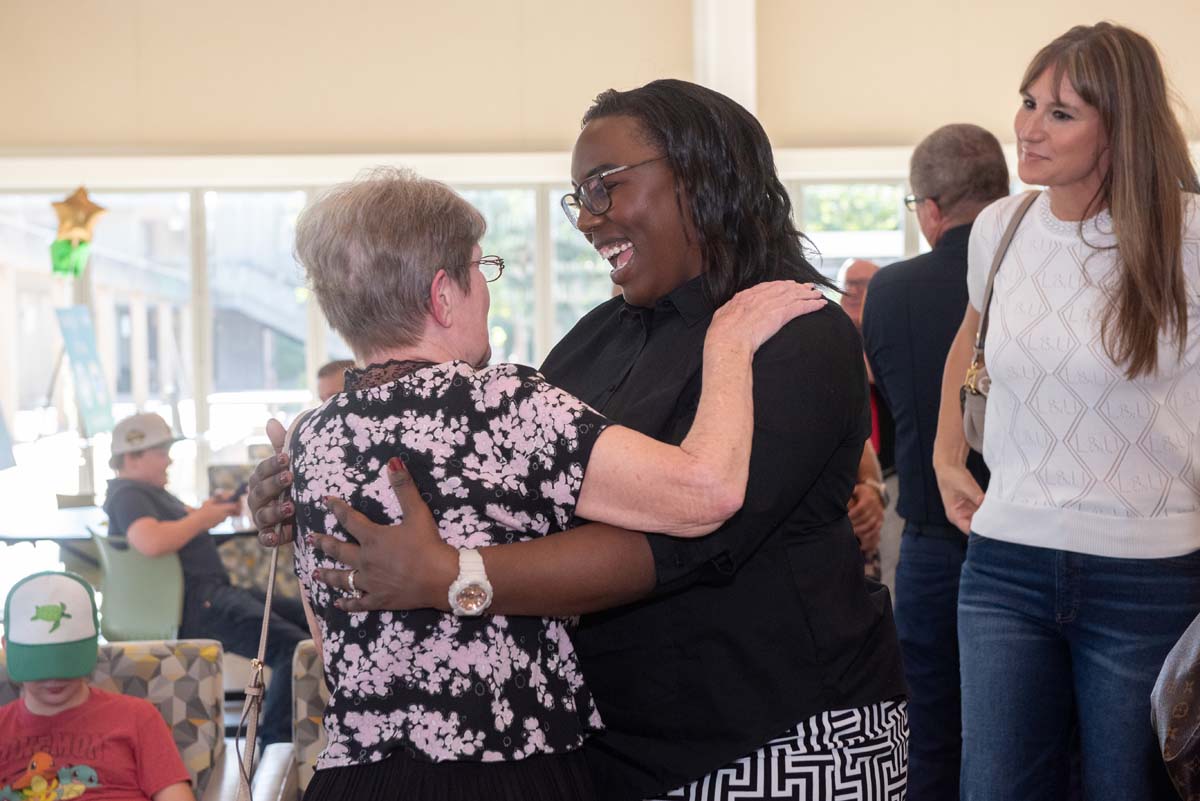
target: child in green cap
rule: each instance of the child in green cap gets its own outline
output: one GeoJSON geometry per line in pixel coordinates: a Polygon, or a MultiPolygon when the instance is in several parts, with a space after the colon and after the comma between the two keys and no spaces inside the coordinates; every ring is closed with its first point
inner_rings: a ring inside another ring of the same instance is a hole
{"type": "Polygon", "coordinates": [[[86,801],[149,799],[156,801],[194,801],[188,774],[164,720],[155,707],[144,699],[106,692],[89,685],[88,677],[96,666],[98,650],[98,615],[91,586],[75,573],[42,572],[20,580],[8,594],[4,609],[4,646],[9,676],[22,685],[20,698],[0,708],[0,801],[82,798],[86,801]]]}

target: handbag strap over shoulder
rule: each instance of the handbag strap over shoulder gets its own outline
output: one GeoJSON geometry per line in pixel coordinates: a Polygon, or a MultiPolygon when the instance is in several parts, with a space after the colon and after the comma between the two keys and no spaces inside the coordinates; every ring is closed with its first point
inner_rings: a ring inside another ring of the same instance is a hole
{"type": "MultiPolygon", "coordinates": [[[[256,738],[265,690],[263,679],[271,613],[279,552],[279,548],[271,548],[271,555],[257,655],[251,662],[251,669],[244,692],[245,699],[237,736],[233,742],[237,751],[240,772],[237,801],[252,801],[252,784],[255,771],[256,738]],[[242,750],[242,735],[245,731],[245,751],[242,750]]],[[[285,449],[290,451],[291,439],[301,422],[315,410],[308,410],[297,416],[285,435],[285,449]]]]}
{"type": "Polygon", "coordinates": [[[997,247],[989,273],[982,305],[980,322],[975,341],[974,350],[973,367],[983,362],[983,352],[990,315],[990,305],[994,289],[994,281],[1000,265],[1017,230],[1026,213],[1040,194],[1039,190],[1027,192],[1009,223],[997,247]]]}

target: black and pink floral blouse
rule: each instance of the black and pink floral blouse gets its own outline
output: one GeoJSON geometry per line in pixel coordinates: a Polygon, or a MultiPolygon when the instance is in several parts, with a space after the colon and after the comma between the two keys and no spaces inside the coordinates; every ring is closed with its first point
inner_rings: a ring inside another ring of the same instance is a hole
{"type": "Polygon", "coordinates": [[[324,721],[328,741],[317,768],[376,762],[399,748],[416,758],[434,761],[498,761],[572,750],[602,724],[584,683],[569,635],[573,620],[492,615],[466,619],[433,610],[347,614],[332,606],[340,591],[311,580],[316,567],[345,567],[304,543],[308,533],[328,533],[350,539],[321,500],[328,495],[340,497],[378,523],[399,521],[401,512],[387,481],[386,464],[393,455],[402,458],[430,506],[445,542],[462,549],[522,540],[562,530],[571,522],[591,448],[608,422],[582,402],[549,384],[532,368],[508,364],[477,370],[462,361],[438,364],[393,362],[347,373],[346,391],[331,398],[298,425],[290,442],[297,524],[296,571],[322,631],[325,678],[332,691],[324,721]]]}

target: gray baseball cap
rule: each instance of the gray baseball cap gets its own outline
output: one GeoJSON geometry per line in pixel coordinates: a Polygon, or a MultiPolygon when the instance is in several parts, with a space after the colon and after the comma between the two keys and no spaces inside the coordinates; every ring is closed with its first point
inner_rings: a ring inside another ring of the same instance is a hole
{"type": "Polygon", "coordinates": [[[165,420],[157,413],[138,413],[122,420],[115,425],[112,436],[111,452],[113,456],[146,450],[152,448],[166,446],[183,438],[175,435],[165,420]]]}

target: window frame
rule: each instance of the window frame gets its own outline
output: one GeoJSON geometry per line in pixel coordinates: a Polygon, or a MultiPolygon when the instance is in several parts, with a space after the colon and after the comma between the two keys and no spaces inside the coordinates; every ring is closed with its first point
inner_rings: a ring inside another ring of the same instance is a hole
{"type": "MultiPolygon", "coordinates": [[[[195,420],[199,443],[197,473],[202,476],[210,455],[205,435],[210,426],[210,407],[215,400],[212,383],[212,305],[207,266],[208,262],[206,191],[255,192],[301,191],[309,202],[322,188],[354,178],[365,168],[380,164],[402,165],[461,190],[515,189],[532,190],[535,198],[534,289],[534,355],[540,361],[554,344],[553,249],[552,215],[560,212],[551,201],[551,189],[562,186],[569,175],[570,152],[526,153],[218,156],[0,156],[0,194],[67,194],[82,183],[92,194],[168,192],[186,193],[190,207],[189,226],[191,348],[190,353],[192,387],[196,401],[195,420]]],[[[868,148],[780,148],[775,151],[777,170],[796,203],[795,218],[803,220],[803,186],[810,184],[884,183],[900,185],[906,193],[910,147],[868,148]]],[[[315,371],[327,358],[326,324],[316,303],[309,303],[306,345],[307,386],[315,398],[315,371]]],[[[923,245],[915,217],[909,213],[904,222],[904,258],[918,254],[923,245]]],[[[0,381],[14,386],[0,392],[0,407],[11,415],[17,407],[16,382],[0,381]]],[[[16,375],[16,363],[0,353],[0,376],[16,375]]],[[[1004,152],[1012,171],[1016,164],[1014,145],[1007,145],[1004,152]]],[[[0,335],[17,332],[6,327],[16,324],[0,322],[0,335]]],[[[1193,157],[1200,156],[1200,143],[1192,145],[1193,157]]]]}

